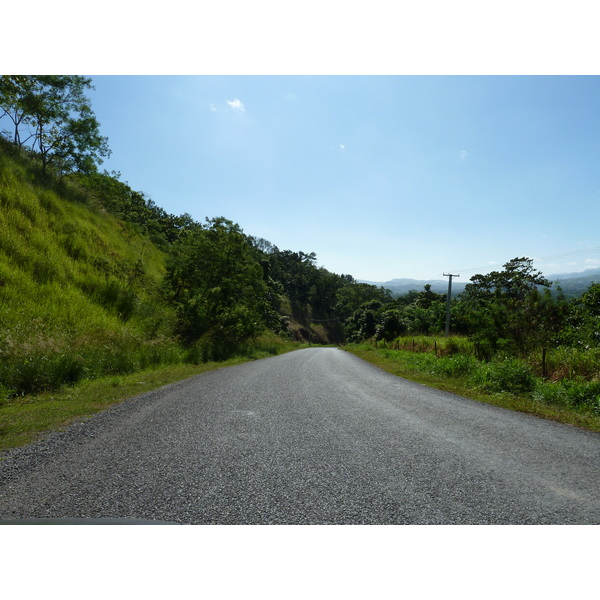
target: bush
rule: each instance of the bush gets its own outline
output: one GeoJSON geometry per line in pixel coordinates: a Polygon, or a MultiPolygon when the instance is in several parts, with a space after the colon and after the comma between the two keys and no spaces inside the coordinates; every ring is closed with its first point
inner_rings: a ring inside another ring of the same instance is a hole
{"type": "Polygon", "coordinates": [[[477,385],[486,390],[494,392],[507,392],[515,394],[532,392],[535,387],[535,379],[528,367],[517,359],[506,359],[500,362],[493,362],[481,364],[477,370],[472,376],[472,382],[477,385]]]}
{"type": "Polygon", "coordinates": [[[59,353],[55,354],[35,354],[24,357],[14,356],[3,359],[0,371],[0,385],[5,389],[10,389],[19,394],[26,394],[42,390],[58,389],[63,384],[76,382],[84,376],[84,365],[80,356],[59,353]]]}
{"type": "Polygon", "coordinates": [[[564,380],[557,382],[538,382],[535,388],[534,399],[545,404],[553,404],[568,407],[588,407],[594,410],[595,412],[600,413],[600,381],[587,382],[581,379],[574,380],[564,380]]]}
{"type": "Polygon", "coordinates": [[[14,395],[15,391],[4,386],[4,385],[0,384],[0,407],[6,403],[7,403],[10,398],[14,395]]]}
{"type": "Polygon", "coordinates": [[[476,358],[469,355],[457,354],[446,357],[439,358],[433,365],[433,373],[447,376],[458,377],[473,374],[477,369],[479,364],[476,358]]]}
{"type": "Polygon", "coordinates": [[[0,358],[0,404],[2,400],[3,390],[11,390],[11,394],[27,394],[58,389],[64,385],[72,384],[81,380],[110,375],[122,375],[164,364],[176,364],[183,361],[183,351],[174,339],[165,338],[146,341],[134,336],[123,335],[101,337],[80,342],[74,341],[70,348],[64,346],[53,350],[49,348],[36,350],[26,353],[5,353],[0,358]]]}

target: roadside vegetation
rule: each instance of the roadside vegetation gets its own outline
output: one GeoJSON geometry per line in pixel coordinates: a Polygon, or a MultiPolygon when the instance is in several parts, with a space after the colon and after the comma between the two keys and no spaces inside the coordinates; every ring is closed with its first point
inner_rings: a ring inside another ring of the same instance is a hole
{"type": "Polygon", "coordinates": [[[499,354],[488,360],[477,359],[475,343],[467,337],[416,336],[399,338],[391,343],[379,342],[347,344],[346,350],[392,374],[480,401],[600,432],[600,349],[583,351],[572,348],[556,348],[546,353],[545,377],[541,353],[532,352],[521,357],[499,354]]]}
{"type": "Polygon", "coordinates": [[[292,351],[307,346],[298,342],[291,342],[265,335],[246,349],[244,353],[226,360],[196,363],[184,362],[157,366],[127,374],[112,375],[93,379],[87,378],[70,385],[64,385],[56,389],[11,397],[0,403],[0,453],[10,449],[30,443],[46,433],[59,430],[76,422],[85,421],[95,414],[129,398],[208,371],[234,366],[242,363],[292,351]]]}
{"type": "Polygon", "coordinates": [[[246,234],[237,224],[220,215],[198,223],[191,215],[172,215],[122,180],[120,173],[98,170],[110,150],[85,94],[91,81],[77,76],[0,76],[0,439],[13,440],[5,444],[27,443],[35,432],[54,427],[104,406],[102,385],[118,400],[155,376],[160,380],[239,360],[274,355],[306,344],[341,345],[402,375],[459,392],[595,429],[600,409],[600,283],[592,284],[577,297],[567,299],[524,258],[513,258],[499,271],[472,277],[464,292],[451,299],[450,326],[453,336],[445,339],[446,295],[433,292],[429,286],[395,298],[389,290],[357,281],[349,274],[335,274],[318,265],[315,253],[280,249],[268,241],[246,234]]]}
{"type": "Polygon", "coordinates": [[[532,267],[532,260],[522,256],[507,262],[501,271],[473,276],[463,292],[450,301],[450,337],[444,336],[447,303],[445,295],[432,292],[429,286],[392,301],[367,303],[352,315],[347,330],[351,343],[347,349],[393,373],[479,400],[600,431],[600,283],[594,283],[579,297],[566,299],[559,288],[551,292],[552,283],[532,267]]]}

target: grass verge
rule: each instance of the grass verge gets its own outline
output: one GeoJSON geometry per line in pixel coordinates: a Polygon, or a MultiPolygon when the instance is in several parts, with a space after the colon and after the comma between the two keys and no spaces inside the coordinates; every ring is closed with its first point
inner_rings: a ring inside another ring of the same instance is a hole
{"type": "Polygon", "coordinates": [[[239,356],[220,362],[207,362],[195,364],[166,365],[130,374],[107,377],[91,380],[83,380],[72,386],[66,386],[56,391],[14,397],[6,400],[0,405],[0,459],[7,450],[34,442],[46,433],[62,429],[75,422],[85,420],[97,413],[113,405],[135,396],[190,377],[205,372],[232,366],[278,354],[283,354],[305,346],[301,344],[286,342],[278,344],[276,351],[253,352],[251,356],[243,357],[239,356]]]}
{"type": "Polygon", "coordinates": [[[439,368],[442,363],[434,355],[416,352],[380,350],[364,345],[347,345],[344,349],[389,373],[419,383],[478,401],[590,430],[596,432],[600,432],[600,414],[589,406],[568,406],[543,402],[543,396],[534,390],[543,389],[544,383],[535,378],[535,389],[525,392],[490,391],[473,383],[484,379],[485,371],[473,374],[473,370],[460,363],[453,373],[439,368]]]}

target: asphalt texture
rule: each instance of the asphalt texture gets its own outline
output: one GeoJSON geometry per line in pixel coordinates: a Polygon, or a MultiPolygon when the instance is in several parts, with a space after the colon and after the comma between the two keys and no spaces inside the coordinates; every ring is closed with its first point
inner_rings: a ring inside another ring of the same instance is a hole
{"type": "Polygon", "coordinates": [[[600,435],[462,398],[389,375],[350,354],[336,348],[312,348],[206,373],[137,397],[22,449],[12,450],[0,464],[0,520],[68,519],[72,522],[148,522],[191,524],[598,524],[600,520],[600,435]]]}

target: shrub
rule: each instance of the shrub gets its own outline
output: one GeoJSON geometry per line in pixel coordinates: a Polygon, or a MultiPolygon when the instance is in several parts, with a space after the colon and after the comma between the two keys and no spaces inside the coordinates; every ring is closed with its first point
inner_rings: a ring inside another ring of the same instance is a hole
{"type": "Polygon", "coordinates": [[[433,370],[434,374],[438,374],[455,377],[458,377],[473,374],[477,369],[479,364],[476,358],[472,356],[463,354],[457,354],[446,357],[440,357],[433,365],[433,370]]]}
{"type": "Polygon", "coordinates": [[[534,399],[545,404],[554,404],[569,407],[588,407],[594,410],[595,412],[600,413],[600,381],[587,382],[581,379],[575,380],[564,380],[557,382],[538,382],[535,388],[534,399]]]}
{"type": "MultiPolygon", "coordinates": [[[[546,357],[546,376],[550,379],[554,380],[567,379],[576,379],[580,377],[584,379],[591,380],[600,373],[600,349],[592,348],[587,349],[563,347],[559,347],[548,351],[546,357]]],[[[540,375],[542,374],[542,352],[537,352],[530,361],[540,375]]]]}
{"type": "Polygon", "coordinates": [[[528,367],[519,360],[510,358],[499,362],[482,363],[472,376],[472,382],[477,385],[486,390],[494,392],[507,392],[515,394],[532,392],[535,386],[535,379],[528,367]]]}
{"type": "Polygon", "coordinates": [[[14,395],[15,391],[4,386],[4,385],[0,384],[0,407],[7,402],[14,395]]]}

